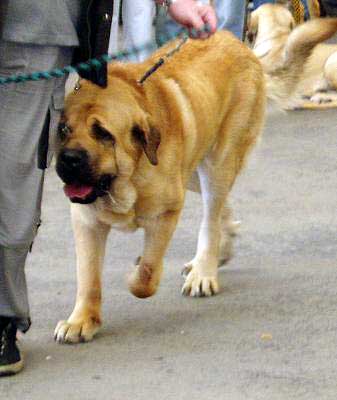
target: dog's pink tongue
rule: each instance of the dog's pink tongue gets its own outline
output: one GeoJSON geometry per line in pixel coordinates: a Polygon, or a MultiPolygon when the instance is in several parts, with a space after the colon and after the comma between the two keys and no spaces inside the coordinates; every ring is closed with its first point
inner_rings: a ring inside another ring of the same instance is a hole
{"type": "Polygon", "coordinates": [[[82,199],[86,197],[93,191],[93,187],[92,186],[80,185],[70,184],[64,186],[64,191],[67,197],[72,198],[80,198],[82,199]]]}

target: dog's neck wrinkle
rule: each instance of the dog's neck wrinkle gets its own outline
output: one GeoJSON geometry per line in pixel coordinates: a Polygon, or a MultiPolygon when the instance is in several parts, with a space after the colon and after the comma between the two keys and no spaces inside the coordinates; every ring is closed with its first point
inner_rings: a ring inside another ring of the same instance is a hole
{"type": "Polygon", "coordinates": [[[138,106],[140,110],[144,113],[145,117],[151,117],[151,116],[148,111],[148,100],[146,94],[146,88],[142,85],[140,85],[135,77],[130,78],[130,77],[126,78],[117,76],[115,78],[120,80],[121,81],[125,84],[125,83],[128,85],[134,96],[134,99],[138,106]]]}
{"type": "MultiPolygon", "coordinates": [[[[156,121],[160,121],[160,132],[164,133],[162,128],[165,123],[165,121],[169,121],[170,115],[169,117],[170,111],[165,100],[165,94],[163,97],[163,92],[157,90],[157,85],[153,85],[149,80],[144,83],[144,88],[143,97],[138,103],[148,120],[152,121],[156,127],[156,121]],[[149,91],[145,86],[148,85],[149,91]]],[[[158,79],[156,76],[151,79],[158,79]]]]}
{"type": "MultiPolygon", "coordinates": [[[[144,108],[141,105],[141,101],[143,93],[144,88],[140,85],[138,83],[134,73],[129,74],[128,75],[126,70],[120,70],[116,71],[110,72],[111,78],[111,80],[116,80],[123,85],[127,86],[128,88],[133,94],[134,99],[136,99],[137,103],[140,107],[140,108],[144,108]]],[[[111,85],[112,89],[114,86],[112,81],[111,85]]]]}

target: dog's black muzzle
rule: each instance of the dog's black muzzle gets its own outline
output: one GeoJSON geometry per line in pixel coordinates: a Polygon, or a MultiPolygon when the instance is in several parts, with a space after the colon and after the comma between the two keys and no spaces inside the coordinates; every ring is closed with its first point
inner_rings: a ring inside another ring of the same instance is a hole
{"type": "Polygon", "coordinates": [[[65,193],[73,203],[88,204],[94,202],[97,198],[106,195],[110,189],[112,182],[115,177],[109,174],[106,174],[96,178],[89,163],[89,155],[85,150],[79,149],[62,149],[57,158],[56,171],[59,176],[65,184],[65,193]]]}
{"type": "Polygon", "coordinates": [[[56,168],[57,173],[64,183],[69,184],[77,183],[88,184],[92,184],[92,174],[91,169],[89,165],[89,158],[88,154],[85,150],[71,149],[63,149],[59,154],[57,159],[56,168]]]}

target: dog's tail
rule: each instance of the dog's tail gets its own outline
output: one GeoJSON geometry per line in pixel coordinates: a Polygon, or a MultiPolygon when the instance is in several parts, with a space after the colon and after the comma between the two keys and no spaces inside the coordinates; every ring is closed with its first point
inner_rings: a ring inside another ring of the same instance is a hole
{"type": "Polygon", "coordinates": [[[312,51],[317,44],[332,37],[337,31],[337,18],[317,18],[298,26],[293,30],[289,36],[283,52],[283,62],[272,70],[265,73],[267,93],[267,97],[273,100],[282,108],[287,108],[289,105],[289,99],[294,92],[300,77],[303,71],[305,63],[311,54],[312,51]]]}

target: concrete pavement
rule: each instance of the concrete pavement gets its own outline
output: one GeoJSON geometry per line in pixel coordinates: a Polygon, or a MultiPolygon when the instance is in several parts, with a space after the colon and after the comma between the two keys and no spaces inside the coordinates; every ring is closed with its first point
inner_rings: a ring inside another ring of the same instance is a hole
{"type": "Polygon", "coordinates": [[[201,199],[195,194],[188,195],[184,212],[166,258],[165,272],[159,292],[155,297],[145,300],[135,299],[127,290],[124,279],[135,258],[141,253],[142,233],[126,234],[113,231],[110,236],[104,274],[104,327],[93,343],[73,346],[56,344],[53,340],[53,331],[58,320],[66,318],[72,310],[75,296],[75,258],[68,203],[63,194],[61,184],[52,169],[47,173],[42,226],[27,267],[33,325],[21,343],[26,359],[26,368],[20,375],[0,380],[0,398],[5,400],[80,400],[167,400],[217,399],[222,400],[335,400],[337,396],[337,160],[337,110],[282,113],[270,111],[263,138],[233,190],[231,200],[235,216],[242,220],[242,226],[235,244],[235,256],[220,273],[221,293],[215,297],[198,299],[185,298],[180,295],[182,280],[180,273],[183,263],[194,255],[201,212],[201,199]]]}

